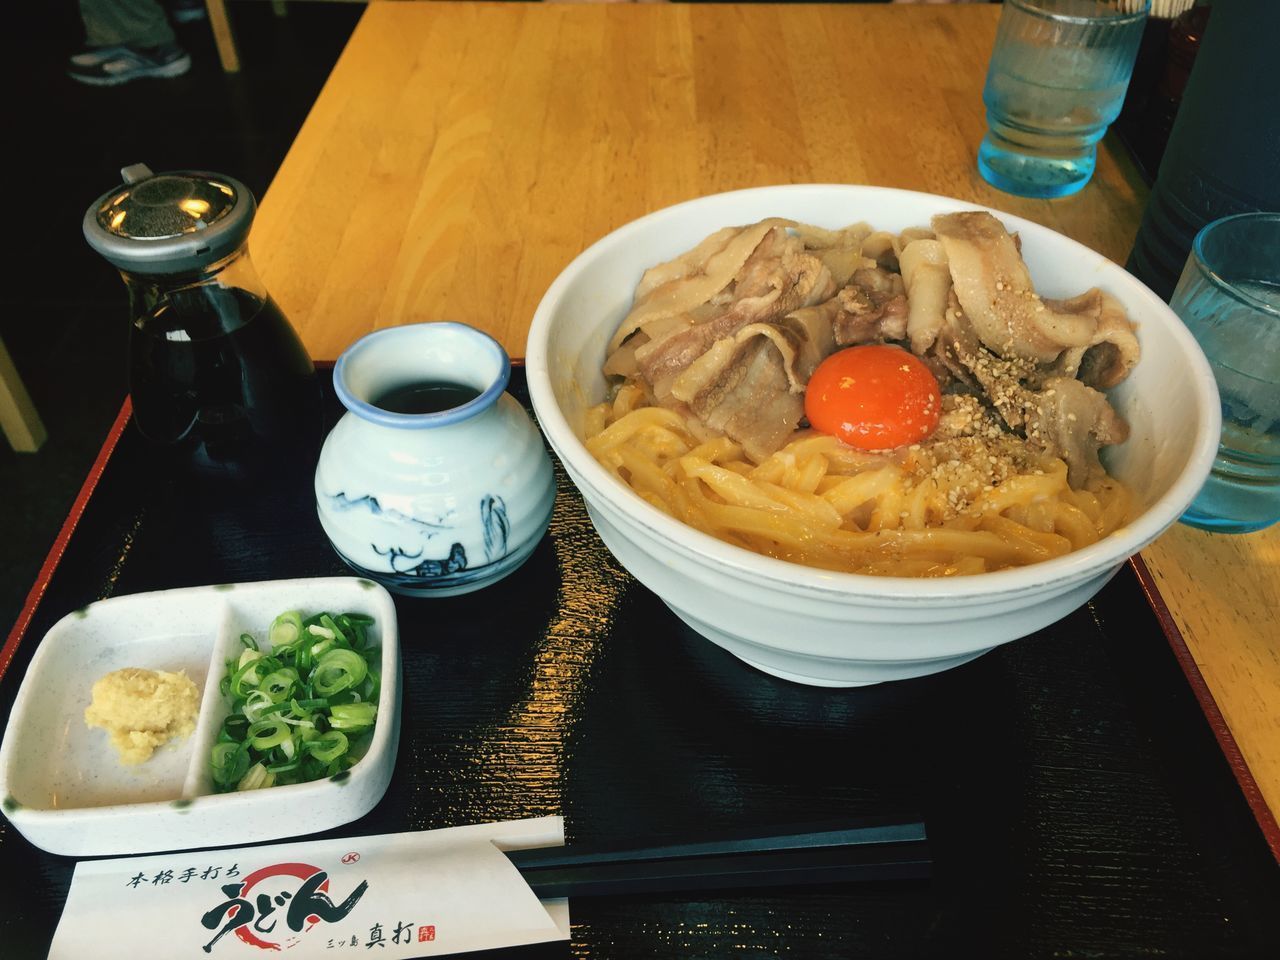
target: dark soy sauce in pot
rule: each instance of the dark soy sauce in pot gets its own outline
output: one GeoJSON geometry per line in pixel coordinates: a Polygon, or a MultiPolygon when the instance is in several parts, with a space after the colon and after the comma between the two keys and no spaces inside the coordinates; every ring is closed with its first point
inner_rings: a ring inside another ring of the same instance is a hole
{"type": "Polygon", "coordinates": [[[377,395],[370,402],[375,406],[390,413],[415,415],[438,413],[453,409],[479,397],[482,391],[468,385],[445,381],[418,381],[395,386],[377,395]]]}
{"type": "Polygon", "coordinates": [[[250,472],[273,458],[314,458],[322,436],[321,394],[311,360],[283,314],[269,297],[264,299],[242,289],[208,284],[169,292],[137,323],[131,341],[131,390],[135,423],[148,440],[186,455],[194,468],[220,476],[250,472]]]}

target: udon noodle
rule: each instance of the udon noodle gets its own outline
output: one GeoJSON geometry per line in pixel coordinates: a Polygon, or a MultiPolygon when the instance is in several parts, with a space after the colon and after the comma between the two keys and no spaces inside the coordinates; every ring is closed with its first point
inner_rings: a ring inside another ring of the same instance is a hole
{"type": "Polygon", "coordinates": [[[992,216],[975,213],[934,217],[932,229],[889,235],[857,226],[834,232],[778,220],[718,232],[681,257],[648,270],[611,348],[605,371],[615,378],[613,396],[587,413],[586,444],[595,458],[646,501],[677,519],[720,539],[769,556],[831,570],[891,576],[938,576],[972,574],[1044,561],[1098,541],[1127,521],[1131,496],[1098,461],[1097,447],[1124,440],[1128,429],[1100,391],[1124,378],[1138,358],[1137,340],[1120,304],[1096,289],[1064,301],[1036,295],[1014,240],[992,216]],[[943,390],[938,428],[926,440],[887,450],[862,451],[809,427],[804,417],[804,387],[818,362],[845,346],[884,342],[908,349],[930,366],[943,390]]]}

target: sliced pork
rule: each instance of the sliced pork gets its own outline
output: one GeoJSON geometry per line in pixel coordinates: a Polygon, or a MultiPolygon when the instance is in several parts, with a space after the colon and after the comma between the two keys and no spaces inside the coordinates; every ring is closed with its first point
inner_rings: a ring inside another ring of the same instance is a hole
{"type": "Polygon", "coordinates": [[[906,336],[908,308],[902,276],[878,267],[862,267],[854,271],[849,284],[835,296],[839,309],[833,318],[835,344],[841,347],[890,340],[900,340],[906,336]]]}
{"type": "Polygon", "coordinates": [[[1102,393],[1072,378],[1059,377],[1046,380],[1043,390],[1027,397],[1025,434],[1029,443],[1066,462],[1068,466],[1068,483],[1075,489],[1085,488],[1106,477],[1098,455],[1101,446],[1123,442],[1128,437],[1129,427],[1116,413],[1102,393]]]}
{"type": "Polygon", "coordinates": [[[931,224],[945,251],[957,299],[983,344],[1002,357],[1016,357],[1050,364],[1068,347],[1088,347],[1097,324],[1087,316],[1056,311],[1036,293],[1026,266],[1012,237],[995,217],[981,210],[934,216],[931,224]]]}
{"type": "Polygon", "coordinates": [[[1140,357],[1140,348],[1135,332],[1122,305],[1113,297],[1095,287],[1078,296],[1065,300],[1045,300],[1051,307],[1061,313],[1071,313],[1088,316],[1095,326],[1088,345],[1065,349],[1054,366],[1055,374],[1077,378],[1088,385],[1099,389],[1109,389],[1125,379],[1140,357]]]}
{"type": "Polygon", "coordinates": [[[615,334],[610,346],[610,352],[647,323],[662,318],[684,314],[707,302],[719,294],[730,284],[762,240],[775,226],[787,221],[767,220],[744,228],[730,228],[716,232],[692,250],[673,260],[650,269],[641,279],[632,309],[615,334]]]}
{"type": "Polygon", "coordinates": [[[940,241],[932,238],[921,238],[906,244],[900,256],[900,264],[909,306],[907,321],[907,332],[912,352],[923,356],[933,344],[946,322],[946,313],[952,282],[945,249],[940,241]]]}
{"type": "MultiPolygon", "coordinates": [[[[639,330],[647,335],[656,326],[662,328],[660,334],[635,349],[636,366],[661,399],[673,378],[724,337],[731,337],[748,324],[775,320],[795,310],[828,300],[836,291],[834,281],[822,260],[805,251],[802,243],[779,226],[771,226],[755,240],[755,245],[728,283],[716,294],[726,293],[721,302],[688,303],[681,294],[681,313],[661,316],[655,310],[639,330]]],[[[750,238],[758,237],[755,228],[747,228],[742,232],[750,238]]]]}
{"type": "Polygon", "coordinates": [[[740,443],[749,459],[759,463],[788,442],[804,419],[804,389],[819,363],[838,348],[865,343],[892,343],[908,347],[931,367],[943,388],[945,417],[935,442],[1011,443],[1031,456],[1047,454],[1065,459],[1072,487],[1086,486],[1102,476],[1098,448],[1125,439],[1128,429],[1100,391],[1124,380],[1140,355],[1137,337],[1120,302],[1097,288],[1061,301],[1043,298],[1035,291],[1017,241],[994,216],[976,210],[933,217],[931,231],[873,232],[863,224],[830,231],[777,218],[717,231],[689,251],[644,273],[632,309],[612,340],[604,372],[643,386],[644,396],[740,443]]]}

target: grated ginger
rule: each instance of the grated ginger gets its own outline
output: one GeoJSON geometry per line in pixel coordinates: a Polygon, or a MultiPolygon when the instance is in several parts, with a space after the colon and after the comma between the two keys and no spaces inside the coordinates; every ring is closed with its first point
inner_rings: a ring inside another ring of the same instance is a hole
{"type": "Polygon", "coordinates": [[[147,761],[156,749],[176,737],[189,735],[194,729],[198,713],[200,695],[194,682],[183,672],[154,671],[142,668],[128,667],[105,675],[94,683],[92,704],[85,710],[86,725],[106,729],[123,765],[136,765],[147,761]]]}

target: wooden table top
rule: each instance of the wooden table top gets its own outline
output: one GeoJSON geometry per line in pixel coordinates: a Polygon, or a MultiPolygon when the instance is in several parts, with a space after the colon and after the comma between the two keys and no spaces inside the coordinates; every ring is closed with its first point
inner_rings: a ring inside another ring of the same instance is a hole
{"type": "MultiPolygon", "coordinates": [[[[316,358],[333,359],[355,338],[378,327],[429,320],[458,320],[489,331],[515,356],[523,355],[528,325],[541,295],[564,266],[591,242],[640,215],[703,194],[790,181],[860,183],[913,189],[970,200],[1042,223],[1122,263],[1128,257],[1148,191],[1123,149],[1105,140],[1092,183],[1074,197],[1050,201],[1017,198],[989,187],[977,174],[974,155],[985,128],[981,90],[1000,8],[982,5],[479,4],[442,2],[370,4],[261,205],[252,250],[264,280],[316,358]]],[[[1190,653],[1192,681],[1202,675],[1224,721],[1218,733],[1229,756],[1239,747],[1243,787],[1280,857],[1273,811],[1280,805],[1280,527],[1248,536],[1210,535],[1177,525],[1141,556],[1190,653]]]]}

